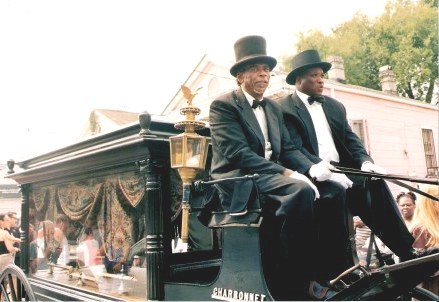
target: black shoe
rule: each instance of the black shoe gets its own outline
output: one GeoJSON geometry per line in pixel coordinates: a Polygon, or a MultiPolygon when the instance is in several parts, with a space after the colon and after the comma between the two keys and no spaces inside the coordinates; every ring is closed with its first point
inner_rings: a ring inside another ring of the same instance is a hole
{"type": "Polygon", "coordinates": [[[412,249],[409,253],[409,254],[402,256],[398,257],[400,258],[400,262],[404,262],[410,260],[416,259],[427,256],[435,254],[439,254],[439,248],[427,248],[425,249],[412,249]]]}

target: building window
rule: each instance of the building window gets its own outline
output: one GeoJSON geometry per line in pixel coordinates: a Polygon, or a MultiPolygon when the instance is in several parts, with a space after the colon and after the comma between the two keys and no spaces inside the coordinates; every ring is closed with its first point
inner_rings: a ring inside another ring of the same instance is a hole
{"type": "Polygon", "coordinates": [[[369,153],[368,137],[366,121],[362,119],[358,120],[350,120],[350,124],[353,132],[359,137],[363,144],[367,152],[369,153]]]}
{"type": "Polygon", "coordinates": [[[437,177],[439,176],[437,160],[436,158],[434,141],[433,136],[433,131],[430,129],[422,129],[422,135],[426,162],[427,172],[427,177],[437,177]]]}

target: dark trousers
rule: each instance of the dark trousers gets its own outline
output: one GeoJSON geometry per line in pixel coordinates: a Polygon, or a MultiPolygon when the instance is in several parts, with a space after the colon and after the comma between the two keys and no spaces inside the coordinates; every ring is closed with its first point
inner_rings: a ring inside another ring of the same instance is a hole
{"type": "Polygon", "coordinates": [[[408,230],[402,218],[396,202],[392,194],[385,181],[381,179],[373,180],[366,180],[363,176],[354,178],[354,185],[351,189],[347,190],[347,205],[352,214],[360,217],[363,221],[381,240],[389,248],[398,256],[404,256],[411,250],[414,239],[408,230]]]}
{"type": "Polygon", "coordinates": [[[314,274],[311,279],[320,281],[332,279],[339,275],[344,270],[353,265],[352,252],[350,244],[349,221],[350,216],[347,209],[346,202],[346,191],[342,186],[337,183],[329,181],[316,183],[321,196],[315,203],[315,219],[317,234],[318,238],[314,245],[314,250],[319,252],[315,256],[314,266],[313,270],[314,274]]]}
{"type": "Polygon", "coordinates": [[[356,254],[355,247],[351,240],[354,236],[350,227],[352,223],[352,216],[359,216],[368,227],[398,256],[407,254],[410,250],[414,239],[406,227],[396,203],[387,185],[384,180],[367,180],[363,177],[354,177],[354,186],[346,191],[337,184],[329,182],[318,183],[318,188],[322,197],[315,203],[315,218],[318,237],[316,249],[320,251],[320,256],[316,257],[315,279],[329,280],[335,277],[355,263],[354,258],[356,254]]]}
{"type": "MultiPolygon", "coordinates": [[[[310,186],[304,182],[300,181],[278,174],[263,174],[255,179],[256,187],[250,186],[250,191],[253,189],[257,190],[257,194],[264,196],[264,202],[256,207],[261,206],[266,215],[275,217],[276,222],[279,226],[277,234],[270,234],[279,239],[281,252],[279,260],[287,271],[293,284],[292,279],[299,279],[304,277],[309,271],[308,265],[314,261],[313,250],[312,246],[316,241],[316,234],[314,226],[314,192],[310,186]]],[[[241,209],[242,206],[233,203],[245,203],[249,209],[255,207],[253,195],[246,191],[249,187],[243,183],[220,184],[217,187],[222,205],[225,210],[236,209],[241,209]]]]}

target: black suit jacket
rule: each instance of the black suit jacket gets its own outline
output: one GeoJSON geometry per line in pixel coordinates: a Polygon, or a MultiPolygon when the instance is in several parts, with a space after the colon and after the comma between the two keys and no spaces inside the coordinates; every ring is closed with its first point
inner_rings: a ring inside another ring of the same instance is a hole
{"type": "MultiPolygon", "coordinates": [[[[325,100],[322,105],[322,107],[328,121],[332,134],[333,139],[340,158],[340,165],[353,168],[360,169],[363,162],[367,161],[374,162],[368,154],[358,136],[352,130],[347,120],[345,107],[342,103],[330,97],[325,96],[325,100]]],[[[282,109],[287,128],[294,145],[298,148],[314,163],[320,162],[317,138],[315,129],[310,115],[306,107],[295,92],[279,100],[279,103],[282,109]]]]}
{"type": "Polygon", "coordinates": [[[257,119],[242,90],[238,89],[223,96],[211,103],[209,115],[213,154],[211,172],[214,178],[234,177],[254,173],[265,174],[282,173],[286,167],[304,173],[311,162],[292,144],[285,125],[280,107],[275,102],[265,98],[267,104],[264,109],[266,114],[269,137],[273,153],[270,161],[264,158],[265,150],[265,143],[262,131],[259,126],[257,119]]]}
{"type": "MultiPolygon", "coordinates": [[[[390,249],[398,255],[405,253],[410,249],[414,239],[405,225],[393,196],[384,180],[377,180],[365,183],[365,177],[349,176],[354,183],[353,188],[347,190],[347,204],[353,215],[359,215],[364,222],[371,228],[390,249]],[[368,190],[371,195],[365,194],[368,190]]],[[[363,162],[368,161],[373,162],[372,158],[368,155],[360,139],[352,130],[347,121],[346,110],[342,103],[326,95],[322,106],[330,127],[336,148],[340,158],[340,165],[353,168],[360,169],[363,162]]],[[[312,161],[316,163],[322,160],[318,156],[319,152],[315,129],[310,115],[306,107],[296,93],[279,100],[279,103],[282,109],[286,125],[294,144],[312,161]]]]}
{"type": "MultiPolygon", "coordinates": [[[[304,173],[312,165],[311,161],[293,145],[286,128],[280,106],[274,101],[264,98],[266,105],[264,109],[266,116],[270,142],[273,152],[270,160],[265,160],[265,142],[262,131],[255,116],[254,112],[241,89],[237,89],[224,95],[213,101],[210,107],[209,118],[212,148],[213,153],[211,167],[211,175],[213,179],[229,178],[251,174],[269,174],[282,173],[286,167],[304,173]]],[[[243,192],[242,186],[239,190],[242,198],[233,196],[233,200],[245,200],[246,204],[249,192],[243,192]]],[[[242,204],[235,206],[231,208],[242,208],[242,204]]]]}

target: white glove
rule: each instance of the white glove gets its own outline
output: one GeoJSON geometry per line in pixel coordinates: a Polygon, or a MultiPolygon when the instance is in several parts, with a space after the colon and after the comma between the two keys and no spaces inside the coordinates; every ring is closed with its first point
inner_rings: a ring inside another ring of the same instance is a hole
{"type": "Polygon", "coordinates": [[[319,192],[317,188],[312,182],[309,178],[302,174],[296,171],[294,171],[289,177],[294,179],[301,180],[309,184],[314,191],[315,193],[315,200],[319,198],[320,198],[320,196],[319,192]]]}
{"type": "Polygon", "coordinates": [[[346,189],[351,188],[353,183],[345,174],[339,173],[333,173],[330,178],[329,180],[336,182],[340,184],[346,189]]]}
{"type": "Polygon", "coordinates": [[[361,170],[367,172],[373,172],[381,174],[387,174],[387,171],[383,168],[368,161],[367,161],[363,163],[361,167],[361,170]]]}
{"type": "Polygon", "coordinates": [[[332,171],[331,173],[330,169],[334,169],[334,166],[325,161],[322,161],[317,164],[312,165],[310,169],[309,170],[309,175],[310,175],[312,179],[314,179],[318,181],[323,181],[327,180],[331,177],[332,171]]]}

